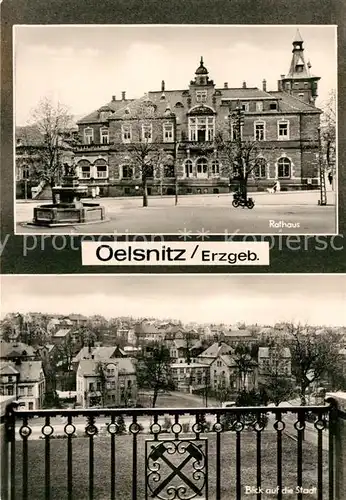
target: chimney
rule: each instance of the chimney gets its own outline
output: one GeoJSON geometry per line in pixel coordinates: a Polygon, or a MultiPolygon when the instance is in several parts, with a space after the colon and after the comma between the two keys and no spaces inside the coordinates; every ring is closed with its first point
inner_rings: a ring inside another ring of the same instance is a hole
{"type": "Polygon", "coordinates": [[[114,95],[112,95],[112,101],[116,101],[116,96],[114,95]]]}
{"type": "Polygon", "coordinates": [[[165,82],[166,81],[162,80],[161,85],[161,91],[164,92],[165,90],[165,82]]]}
{"type": "Polygon", "coordinates": [[[227,89],[228,87],[228,82],[224,82],[224,88],[227,89]]]}
{"type": "Polygon", "coordinates": [[[246,85],[246,81],[243,81],[242,88],[247,88],[246,85]]]}
{"type": "Polygon", "coordinates": [[[266,79],[263,79],[262,83],[262,87],[263,91],[267,92],[265,91],[267,90],[266,83],[267,85],[266,79]]]}
{"type": "Polygon", "coordinates": [[[122,91],[122,100],[126,100],[126,92],[124,91],[122,91]]]}

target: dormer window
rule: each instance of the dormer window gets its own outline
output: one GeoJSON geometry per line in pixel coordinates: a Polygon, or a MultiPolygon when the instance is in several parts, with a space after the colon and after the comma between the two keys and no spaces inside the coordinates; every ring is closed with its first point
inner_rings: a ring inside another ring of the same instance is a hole
{"type": "Polygon", "coordinates": [[[84,140],[85,144],[92,144],[93,142],[93,132],[94,132],[92,128],[86,128],[84,131],[84,140]]]}
{"type": "Polygon", "coordinates": [[[241,105],[241,109],[246,112],[249,112],[249,103],[242,103],[241,105]]]}
{"type": "Polygon", "coordinates": [[[263,110],[263,102],[261,101],[257,101],[256,104],[256,111],[258,112],[262,112],[263,110]]]}
{"type": "Polygon", "coordinates": [[[272,102],[271,104],[270,102],[270,110],[277,110],[277,104],[276,102],[272,102]]]}

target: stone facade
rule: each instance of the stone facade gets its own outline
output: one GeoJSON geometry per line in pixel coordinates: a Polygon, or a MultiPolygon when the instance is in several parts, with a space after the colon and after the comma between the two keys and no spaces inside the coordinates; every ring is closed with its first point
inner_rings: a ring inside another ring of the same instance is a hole
{"type": "Polygon", "coordinates": [[[318,78],[309,73],[311,65],[305,63],[303,42],[298,31],[293,42],[293,53],[290,71],[278,80],[278,90],[268,91],[264,80],[262,89],[248,88],[244,82],[242,88],[217,87],[212,80],[202,58],[193,78],[185,90],[167,90],[163,80],[161,90],[151,91],[142,98],[137,100],[127,99],[124,92],[120,101],[113,96],[112,101],[78,121],[80,145],[75,148],[75,158],[81,182],[90,186],[98,186],[100,196],[142,195],[143,168],[147,169],[138,158],[139,152],[147,151],[146,162],[150,159],[151,168],[145,172],[148,194],[173,194],[177,188],[180,194],[213,193],[229,192],[237,182],[237,177],[234,162],[230,160],[220,147],[219,137],[236,143],[240,125],[242,143],[256,143],[264,167],[252,171],[249,182],[250,189],[264,190],[279,180],[282,190],[295,189],[310,189],[318,186],[318,129],[321,111],[315,106],[318,78]],[[236,110],[240,110],[239,121],[234,121],[236,110]]]}

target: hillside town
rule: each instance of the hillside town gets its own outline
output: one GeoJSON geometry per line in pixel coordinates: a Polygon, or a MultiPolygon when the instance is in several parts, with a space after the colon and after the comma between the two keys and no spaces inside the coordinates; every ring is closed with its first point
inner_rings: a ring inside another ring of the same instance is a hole
{"type": "Polygon", "coordinates": [[[346,388],[346,327],[312,327],[282,323],[274,325],[216,324],[183,323],[172,319],[121,317],[107,319],[101,316],[43,314],[34,313],[9,313],[2,319],[0,349],[1,364],[0,395],[16,396],[22,409],[35,410],[42,408],[89,408],[93,407],[125,408],[160,405],[160,396],[165,393],[191,395],[200,406],[218,406],[241,402],[244,406],[259,402],[278,404],[284,400],[297,399],[303,404],[307,402],[322,403],[325,392],[329,390],[341,390],[346,388]]]}

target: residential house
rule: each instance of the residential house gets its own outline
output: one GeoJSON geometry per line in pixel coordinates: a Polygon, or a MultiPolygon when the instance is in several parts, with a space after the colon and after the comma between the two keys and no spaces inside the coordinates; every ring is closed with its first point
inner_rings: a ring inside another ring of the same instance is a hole
{"type": "Polygon", "coordinates": [[[34,410],[42,408],[44,399],[46,382],[42,364],[42,361],[22,361],[17,359],[15,362],[10,361],[2,363],[0,371],[0,394],[5,395],[15,395],[20,404],[20,409],[27,410],[34,410]]]}
{"type": "Polygon", "coordinates": [[[258,374],[260,382],[265,383],[268,377],[275,375],[276,376],[278,375],[284,377],[291,377],[291,353],[289,347],[277,347],[273,346],[271,347],[259,347],[258,352],[258,374]]]}
{"type": "Polygon", "coordinates": [[[80,360],[77,370],[76,383],[77,403],[86,408],[94,406],[109,406],[113,407],[132,406],[136,403],[137,393],[136,371],[135,366],[130,358],[109,358],[108,360],[84,359],[80,360]]]}
{"type": "Polygon", "coordinates": [[[171,368],[172,378],[175,384],[177,390],[185,392],[194,392],[194,391],[206,388],[209,378],[209,370],[210,368],[208,363],[196,362],[192,362],[188,363],[179,361],[171,364],[171,368]]]}

